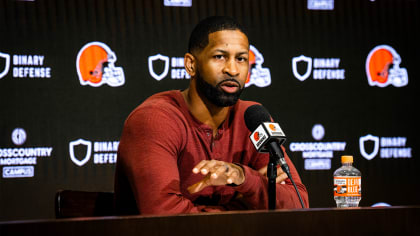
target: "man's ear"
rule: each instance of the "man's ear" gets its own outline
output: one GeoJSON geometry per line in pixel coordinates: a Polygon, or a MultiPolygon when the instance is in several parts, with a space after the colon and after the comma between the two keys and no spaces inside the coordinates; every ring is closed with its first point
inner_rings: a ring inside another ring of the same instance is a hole
{"type": "Polygon", "coordinates": [[[186,53],[184,56],[184,65],[185,69],[190,76],[193,77],[195,76],[196,72],[196,58],[190,53],[186,53]]]}

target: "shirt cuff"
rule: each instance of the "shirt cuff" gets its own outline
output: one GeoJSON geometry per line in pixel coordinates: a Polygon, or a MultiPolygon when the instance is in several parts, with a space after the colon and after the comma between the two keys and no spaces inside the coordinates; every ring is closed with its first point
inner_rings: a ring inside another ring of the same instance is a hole
{"type": "Polygon", "coordinates": [[[245,194],[249,192],[255,191],[255,187],[258,182],[260,182],[261,176],[261,174],[257,171],[247,166],[236,164],[242,167],[244,171],[245,180],[244,181],[241,185],[235,185],[233,186],[235,190],[243,194],[245,194]]]}

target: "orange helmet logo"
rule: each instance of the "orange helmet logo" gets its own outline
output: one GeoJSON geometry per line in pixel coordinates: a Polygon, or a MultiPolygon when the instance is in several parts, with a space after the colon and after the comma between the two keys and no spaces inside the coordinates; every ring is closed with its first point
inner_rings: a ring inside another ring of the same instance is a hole
{"type": "Polygon", "coordinates": [[[399,65],[401,62],[401,58],[399,54],[391,47],[387,45],[379,45],[370,51],[366,61],[366,72],[368,80],[370,86],[375,86],[384,87],[390,85],[390,84],[396,87],[400,87],[408,85],[408,79],[407,70],[404,68],[400,68],[399,65]]]}
{"type": "Polygon", "coordinates": [[[253,136],[255,141],[258,141],[260,139],[259,132],[255,132],[253,136]]]}
{"type": "Polygon", "coordinates": [[[248,84],[250,82],[251,70],[253,66],[254,64],[255,66],[255,53],[251,50],[249,50],[249,69],[247,77],[245,84],[248,84]]]}
{"type": "Polygon", "coordinates": [[[81,49],[78,54],[76,63],[78,76],[81,84],[84,85],[88,85],[96,87],[106,84],[113,87],[122,86],[125,82],[124,73],[122,67],[115,67],[114,63],[116,62],[117,58],[115,54],[106,44],[99,42],[92,42],[85,45],[81,49]]]}
{"type": "Polygon", "coordinates": [[[276,131],[276,128],[274,124],[269,124],[269,127],[272,131],[276,131]]]}
{"type": "Polygon", "coordinates": [[[270,85],[271,83],[271,77],[270,70],[267,68],[263,68],[262,65],[264,61],[263,55],[257,50],[254,46],[250,45],[249,56],[249,71],[247,77],[246,84],[245,82],[245,87],[247,87],[251,85],[254,85],[258,87],[266,87],[270,85]]]}

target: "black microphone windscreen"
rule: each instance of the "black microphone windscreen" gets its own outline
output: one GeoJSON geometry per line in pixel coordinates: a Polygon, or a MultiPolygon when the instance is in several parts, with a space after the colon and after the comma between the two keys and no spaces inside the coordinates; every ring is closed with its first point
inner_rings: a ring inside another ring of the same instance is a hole
{"type": "Polygon", "coordinates": [[[271,117],[268,111],[261,105],[259,105],[255,104],[247,108],[247,109],[244,114],[244,117],[245,123],[248,129],[252,132],[262,123],[260,122],[271,122],[271,117]]]}

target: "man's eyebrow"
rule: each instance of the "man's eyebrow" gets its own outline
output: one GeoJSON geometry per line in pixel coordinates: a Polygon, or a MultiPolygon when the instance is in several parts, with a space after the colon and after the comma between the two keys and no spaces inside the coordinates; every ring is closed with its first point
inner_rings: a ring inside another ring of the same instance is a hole
{"type": "MultiPolygon", "coordinates": [[[[229,52],[225,50],[221,49],[216,49],[212,51],[215,52],[219,52],[224,54],[228,54],[229,52]]],[[[237,55],[248,54],[249,52],[249,50],[245,50],[247,51],[242,51],[235,54],[237,55]]]]}
{"type": "Polygon", "coordinates": [[[245,51],[244,51],[237,53],[237,55],[248,54],[249,54],[249,50],[245,51]]]}
{"type": "Polygon", "coordinates": [[[225,50],[221,49],[216,49],[212,51],[214,52],[218,52],[226,54],[229,53],[225,50]]]}

